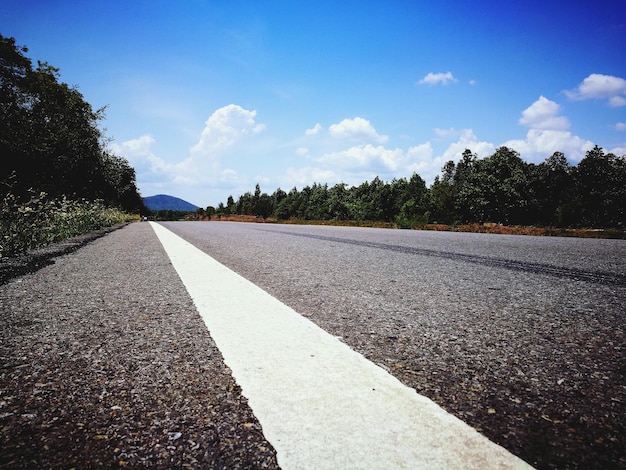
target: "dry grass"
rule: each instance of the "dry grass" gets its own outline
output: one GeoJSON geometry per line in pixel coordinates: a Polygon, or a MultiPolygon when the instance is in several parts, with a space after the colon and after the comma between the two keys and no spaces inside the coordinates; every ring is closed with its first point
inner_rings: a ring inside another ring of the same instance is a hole
{"type": "MultiPolygon", "coordinates": [[[[626,239],[626,230],[620,229],[556,228],[552,227],[516,226],[506,226],[493,223],[475,224],[450,225],[442,224],[422,224],[411,227],[416,230],[444,231],[517,235],[540,236],[553,236],[587,238],[620,239],[626,239]]],[[[385,228],[398,228],[397,224],[391,222],[375,221],[329,220],[307,220],[299,219],[279,220],[275,218],[264,219],[251,215],[223,215],[219,218],[214,216],[210,221],[227,221],[261,223],[272,223],[308,225],[345,226],[385,228]]],[[[200,217],[195,214],[187,220],[209,221],[208,217],[200,217]]]]}

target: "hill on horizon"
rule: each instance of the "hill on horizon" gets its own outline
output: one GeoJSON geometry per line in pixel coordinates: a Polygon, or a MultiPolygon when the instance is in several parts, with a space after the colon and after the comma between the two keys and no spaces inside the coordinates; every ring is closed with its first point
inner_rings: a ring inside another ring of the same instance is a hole
{"type": "Polygon", "coordinates": [[[198,207],[182,199],[173,196],[160,194],[143,198],[144,203],[149,210],[153,211],[168,210],[190,212],[195,212],[198,208],[198,207]]]}

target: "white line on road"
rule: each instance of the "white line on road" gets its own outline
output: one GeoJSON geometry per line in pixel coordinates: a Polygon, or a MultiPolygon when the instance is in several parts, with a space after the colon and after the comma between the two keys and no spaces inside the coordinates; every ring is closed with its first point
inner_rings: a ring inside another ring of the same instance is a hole
{"type": "Polygon", "coordinates": [[[285,469],[453,468],[457,469],[530,468],[525,462],[489,440],[427,398],[422,396],[278,300],[162,226],[152,222],[153,228],[182,280],[248,402],[262,426],[266,438],[276,448],[279,465],[285,469]]]}

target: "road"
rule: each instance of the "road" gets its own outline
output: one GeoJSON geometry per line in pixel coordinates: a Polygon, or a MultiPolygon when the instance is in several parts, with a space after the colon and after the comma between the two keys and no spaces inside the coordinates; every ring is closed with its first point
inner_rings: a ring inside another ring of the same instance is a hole
{"type": "MultiPolygon", "coordinates": [[[[328,332],[335,342],[347,346],[502,446],[537,468],[626,468],[626,394],[624,337],[626,288],[626,242],[350,228],[209,222],[175,222],[161,224],[328,332]]],[[[0,393],[1,460],[6,468],[102,465],[222,468],[276,467],[275,452],[229,371],[218,347],[204,325],[191,298],[150,224],[140,223],[123,228],[55,260],[37,272],[11,280],[0,288],[0,315],[2,319],[0,393]]],[[[223,291],[218,278],[203,284],[217,306],[246,296],[249,289],[242,287],[239,295],[223,291]]],[[[197,277],[211,279],[208,270],[198,272],[197,277]]]]}
{"type": "Polygon", "coordinates": [[[263,428],[264,434],[276,449],[278,463],[283,469],[392,468],[423,469],[439,468],[494,469],[530,469],[526,463],[490,441],[468,425],[400,382],[382,368],[369,361],[286,305],[160,225],[152,225],[238,384],[263,428]]]}
{"type": "Polygon", "coordinates": [[[626,286],[626,245],[625,241],[530,237],[353,228],[224,223],[167,223],[163,225],[259,286],[401,380],[531,464],[541,468],[560,467],[598,468],[625,465],[626,367],[624,341],[626,286]]]}

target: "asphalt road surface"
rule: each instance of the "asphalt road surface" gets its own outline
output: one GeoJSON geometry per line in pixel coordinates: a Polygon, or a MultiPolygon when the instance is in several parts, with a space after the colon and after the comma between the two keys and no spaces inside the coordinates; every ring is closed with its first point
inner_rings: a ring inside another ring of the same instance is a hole
{"type": "Polygon", "coordinates": [[[496,442],[538,468],[622,468],[626,466],[626,360],[624,332],[626,320],[626,241],[601,240],[330,227],[207,222],[203,223],[167,223],[163,225],[268,292],[416,390],[431,399],[496,442]]]}
{"type": "MultiPolygon", "coordinates": [[[[624,331],[626,320],[626,241],[550,238],[373,229],[210,222],[175,222],[162,225],[269,293],[401,381],[537,468],[626,468],[626,371],[624,331]]],[[[0,287],[0,315],[2,319],[0,389],[0,468],[124,466],[131,467],[276,468],[276,454],[238,387],[150,224],[140,223],[125,227],[55,260],[34,273],[11,279],[0,287]]],[[[205,286],[219,299],[220,283],[205,286]]]]}

